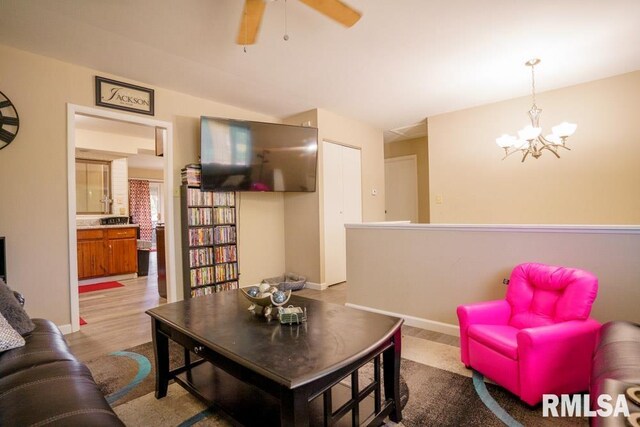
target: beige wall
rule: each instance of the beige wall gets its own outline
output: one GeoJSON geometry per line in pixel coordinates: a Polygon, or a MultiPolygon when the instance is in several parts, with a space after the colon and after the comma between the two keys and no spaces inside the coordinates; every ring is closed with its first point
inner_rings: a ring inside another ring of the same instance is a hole
{"type": "MultiPolygon", "coordinates": [[[[0,88],[15,104],[21,119],[20,133],[13,143],[0,152],[0,234],[7,237],[7,264],[9,284],[24,293],[27,299],[27,310],[31,316],[48,318],[59,324],[70,324],[67,194],[67,158],[66,103],[94,106],[93,78],[96,74],[121,80],[123,78],[0,45],[0,88]]],[[[241,238],[239,243],[242,283],[254,282],[259,278],[280,274],[284,269],[283,203],[281,194],[263,194],[243,198],[239,219],[241,238]]],[[[185,164],[198,161],[199,143],[199,116],[204,115],[266,121],[278,121],[273,117],[156,87],[156,119],[174,122],[174,162],[170,171],[177,188],[180,182],[180,168],[185,164]]],[[[180,296],[181,288],[180,227],[176,226],[176,249],[180,296]]],[[[180,222],[179,197],[174,193],[173,202],[178,226],[180,222]]],[[[150,87],[147,83],[133,82],[150,87]]]]}
{"type": "Polygon", "coordinates": [[[306,276],[309,281],[320,284],[324,283],[323,202],[322,168],[323,154],[321,141],[325,140],[361,149],[362,187],[362,213],[363,221],[384,221],[384,179],[383,134],[381,130],[359,121],[347,118],[323,109],[317,109],[286,118],[284,123],[298,125],[307,122],[318,128],[319,140],[318,150],[317,192],[306,194],[285,194],[286,269],[306,276]],[[377,196],[372,195],[372,189],[377,189],[377,196]]]}
{"type": "Polygon", "coordinates": [[[118,134],[110,132],[106,132],[83,129],[76,129],[76,147],[94,150],[105,151],[117,154],[125,154],[134,155],[139,153],[139,150],[155,150],[155,139],[149,138],[144,138],[118,134]]]}
{"type": "Polygon", "coordinates": [[[128,167],[128,174],[130,179],[140,179],[157,180],[162,181],[164,177],[163,174],[164,174],[163,170],[149,169],[136,168],[128,167]]]}
{"type": "MultiPolygon", "coordinates": [[[[320,187],[319,176],[320,165],[318,162],[317,169],[316,193],[285,193],[284,198],[285,264],[286,271],[295,273],[305,276],[309,282],[321,283],[321,263],[319,223],[320,219],[319,196],[320,187]]],[[[301,125],[308,122],[314,127],[318,127],[317,110],[311,110],[284,119],[284,123],[294,125],[301,125]]]]}
{"type": "Polygon", "coordinates": [[[599,293],[591,313],[598,321],[625,320],[640,322],[640,311],[637,307],[640,296],[640,264],[637,257],[640,252],[640,228],[612,230],[546,230],[541,228],[519,229],[514,227],[502,229],[472,227],[460,230],[452,230],[442,226],[424,225],[392,226],[369,226],[365,228],[347,228],[347,259],[348,303],[457,326],[456,307],[461,304],[504,298],[506,290],[501,280],[508,278],[513,267],[522,262],[537,262],[585,269],[594,273],[599,279],[599,293]]]}
{"type": "Polygon", "coordinates": [[[502,161],[503,151],[495,143],[495,139],[504,133],[514,134],[529,121],[526,113],[532,104],[529,96],[428,118],[431,215],[431,223],[636,224],[640,223],[640,166],[640,127],[637,122],[640,111],[640,71],[626,74],[539,94],[537,103],[544,111],[541,118],[542,132],[550,133],[551,127],[563,121],[578,123],[577,132],[567,142],[573,151],[563,151],[559,160],[548,152],[538,159],[528,159],[522,164],[517,154],[502,161]],[[436,196],[442,196],[442,205],[435,202],[436,196]]]}
{"type": "Polygon", "coordinates": [[[386,143],[384,145],[384,159],[404,156],[415,155],[417,159],[418,199],[418,222],[423,223],[430,223],[429,214],[429,170],[428,147],[427,136],[401,141],[386,143]]]}

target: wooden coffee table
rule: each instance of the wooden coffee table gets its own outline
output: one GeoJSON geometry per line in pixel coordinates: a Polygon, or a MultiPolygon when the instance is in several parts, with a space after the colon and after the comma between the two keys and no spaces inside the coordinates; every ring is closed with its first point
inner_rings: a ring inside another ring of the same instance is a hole
{"type": "Polygon", "coordinates": [[[396,423],[401,420],[399,381],[402,319],[368,312],[293,295],[288,303],[307,308],[308,321],[300,325],[281,325],[277,319],[269,320],[248,311],[249,302],[237,290],[220,293],[164,305],[146,312],[151,316],[156,365],[156,398],[166,397],[169,380],[173,379],[208,404],[216,406],[244,425],[276,425],[291,426],[314,425],[379,425],[387,416],[396,423]],[[169,371],[169,338],[185,348],[185,366],[169,371]],[[360,384],[357,370],[372,360],[374,366],[371,384],[360,384]],[[188,352],[194,353],[201,358],[192,362],[188,352]],[[343,380],[350,377],[352,386],[345,386],[343,380]],[[386,399],[382,400],[382,386],[386,399]],[[380,365],[382,360],[382,380],[380,365]]]}

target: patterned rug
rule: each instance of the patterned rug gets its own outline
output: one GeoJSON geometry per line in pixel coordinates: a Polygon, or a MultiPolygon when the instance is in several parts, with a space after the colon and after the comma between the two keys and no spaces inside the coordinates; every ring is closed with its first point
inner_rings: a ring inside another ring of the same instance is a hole
{"type": "MultiPolygon", "coordinates": [[[[409,360],[402,359],[401,374],[404,379],[401,393],[404,406],[402,425],[409,427],[440,426],[588,426],[586,419],[574,418],[543,418],[541,408],[532,408],[522,403],[519,399],[503,389],[492,384],[485,383],[481,375],[475,373],[472,378],[409,360]]],[[[167,397],[157,401],[154,396],[154,361],[152,343],[147,343],[127,350],[100,357],[88,363],[96,381],[119,417],[129,426],[226,426],[233,425],[233,421],[220,411],[209,408],[177,384],[170,385],[167,397]]],[[[183,349],[170,341],[170,363],[172,369],[182,364],[183,349]]],[[[361,370],[360,375],[364,379],[373,377],[373,368],[370,364],[361,370]]]]}

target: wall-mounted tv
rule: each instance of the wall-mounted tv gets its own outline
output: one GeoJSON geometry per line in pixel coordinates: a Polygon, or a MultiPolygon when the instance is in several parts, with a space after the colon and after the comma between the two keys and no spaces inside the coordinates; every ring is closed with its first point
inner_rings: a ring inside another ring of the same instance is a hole
{"type": "Polygon", "coordinates": [[[220,118],[201,117],[201,189],[212,191],[265,191],[288,192],[314,192],[316,188],[317,153],[318,147],[318,132],[316,128],[220,118]]]}

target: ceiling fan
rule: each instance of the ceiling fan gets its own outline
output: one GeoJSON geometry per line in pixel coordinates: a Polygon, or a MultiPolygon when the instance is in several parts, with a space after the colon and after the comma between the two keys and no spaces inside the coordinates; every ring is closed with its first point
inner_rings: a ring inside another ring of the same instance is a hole
{"type": "MultiPolygon", "coordinates": [[[[266,4],[266,0],[245,0],[244,8],[236,43],[242,45],[248,45],[255,44],[266,4]]],[[[361,17],[361,13],[355,10],[339,0],[300,0],[301,2],[341,24],[347,27],[353,26],[361,17]]]]}

